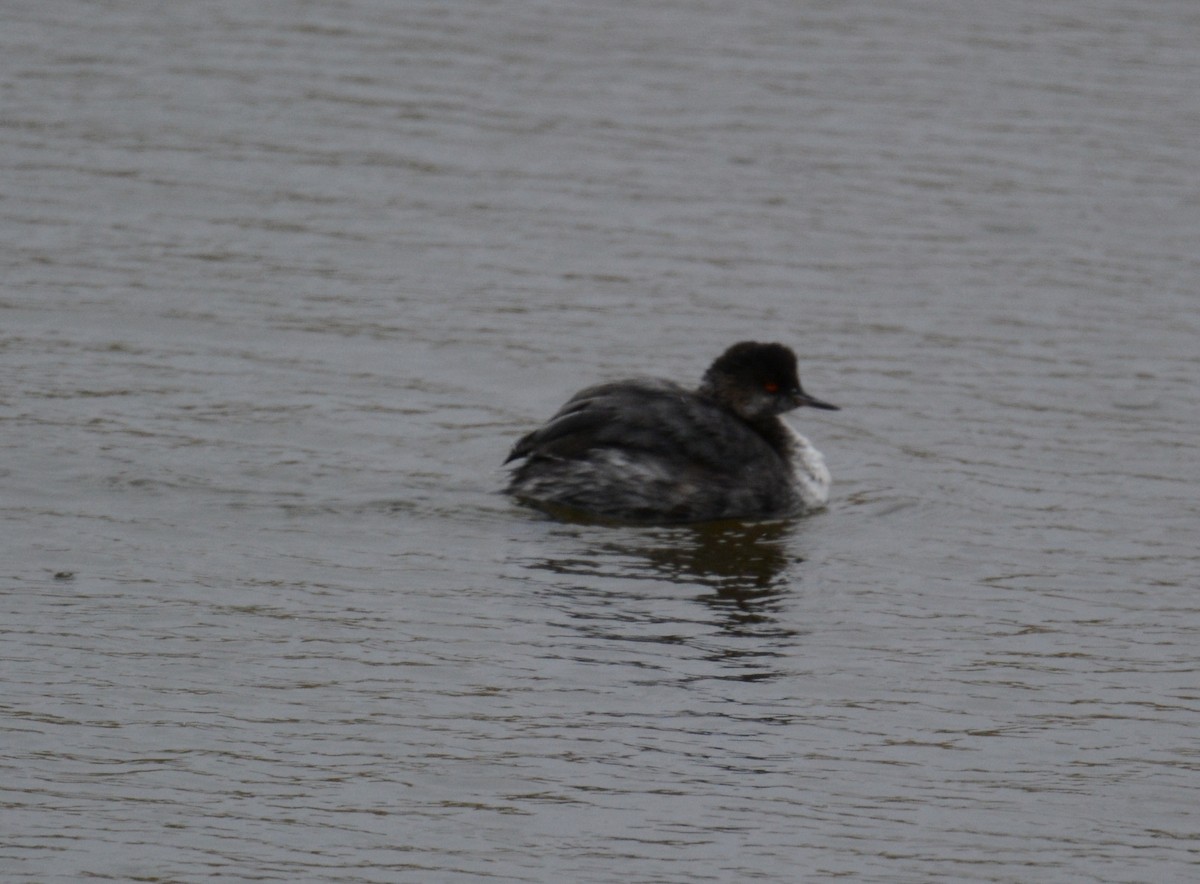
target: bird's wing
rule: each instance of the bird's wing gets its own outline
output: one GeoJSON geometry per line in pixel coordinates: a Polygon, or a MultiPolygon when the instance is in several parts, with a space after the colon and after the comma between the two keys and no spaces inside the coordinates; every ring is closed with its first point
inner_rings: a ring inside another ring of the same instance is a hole
{"type": "Polygon", "coordinates": [[[546,424],[517,441],[506,462],[524,457],[566,460],[579,459],[598,448],[621,449],[683,462],[709,470],[735,472],[740,464],[771,450],[761,436],[716,404],[667,381],[641,379],[599,385],[583,390],[570,399],[546,424]]]}

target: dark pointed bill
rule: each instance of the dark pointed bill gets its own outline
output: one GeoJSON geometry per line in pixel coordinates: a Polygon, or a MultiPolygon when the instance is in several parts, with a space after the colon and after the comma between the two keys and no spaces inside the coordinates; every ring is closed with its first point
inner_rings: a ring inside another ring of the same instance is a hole
{"type": "Polygon", "coordinates": [[[840,410],[839,406],[820,400],[808,394],[801,390],[795,390],[792,397],[798,406],[805,406],[834,411],[840,410]]]}

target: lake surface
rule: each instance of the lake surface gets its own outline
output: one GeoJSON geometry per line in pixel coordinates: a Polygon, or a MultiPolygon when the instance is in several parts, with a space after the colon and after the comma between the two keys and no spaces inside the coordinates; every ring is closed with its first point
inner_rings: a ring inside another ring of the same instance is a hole
{"type": "Polygon", "coordinates": [[[6,2],[0,37],[0,268],[0,859],[6,881],[155,880],[622,882],[739,881],[1194,881],[1200,873],[1200,306],[1200,6],[1189,0],[803,2],[499,1],[6,2]],[[799,350],[805,388],[844,410],[794,414],[835,474],[829,509],[794,522],[635,529],[556,523],[500,496],[508,447],[583,384],[642,373],[692,382],[730,342],[778,339],[799,350]]]}

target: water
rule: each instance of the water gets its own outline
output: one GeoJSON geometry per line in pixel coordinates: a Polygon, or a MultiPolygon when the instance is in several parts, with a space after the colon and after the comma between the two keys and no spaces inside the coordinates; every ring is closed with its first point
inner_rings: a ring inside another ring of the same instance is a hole
{"type": "Polygon", "coordinates": [[[851,878],[862,881],[1194,880],[1200,859],[1197,551],[1197,291],[1200,230],[1200,9],[1180,2],[647,3],[117,2],[8,2],[0,35],[3,287],[0,291],[0,475],[3,479],[0,855],[6,880],[725,881],[851,878]],[[620,530],[547,521],[497,495],[508,445],[586,383],[635,373],[694,380],[722,348],[741,338],[777,339],[798,347],[805,387],[845,410],[796,415],[835,473],[829,511],[793,523],[620,530]]]}

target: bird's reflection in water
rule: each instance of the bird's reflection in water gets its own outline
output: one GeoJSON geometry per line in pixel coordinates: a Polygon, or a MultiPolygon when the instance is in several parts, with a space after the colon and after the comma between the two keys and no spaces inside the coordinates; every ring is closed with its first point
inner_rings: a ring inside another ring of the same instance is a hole
{"type": "Polygon", "coordinates": [[[565,525],[558,531],[574,540],[561,558],[533,560],[525,565],[554,573],[559,577],[549,589],[557,607],[567,610],[572,627],[597,638],[703,645],[707,656],[737,668],[736,678],[770,678],[772,674],[765,658],[778,656],[801,631],[779,623],[778,612],[796,582],[795,566],[802,561],[789,547],[797,524],[793,520],[755,523],[723,522],[684,526],[626,529],[603,528],[594,534],[591,529],[565,525]],[[691,589],[682,600],[703,605],[707,613],[700,617],[679,607],[679,592],[662,595],[662,583],[691,589]],[[718,635],[696,627],[704,624],[719,626],[718,635]]]}
{"type": "Polygon", "coordinates": [[[766,605],[781,594],[786,587],[784,576],[787,566],[795,561],[789,554],[785,543],[789,525],[783,522],[759,523],[722,522],[668,529],[642,537],[626,538],[605,544],[610,550],[643,560],[647,572],[660,579],[711,587],[719,598],[730,604],[740,604],[747,612],[757,604],[766,605]]]}

